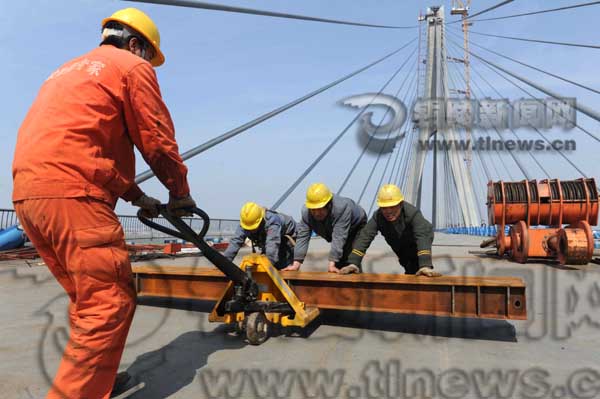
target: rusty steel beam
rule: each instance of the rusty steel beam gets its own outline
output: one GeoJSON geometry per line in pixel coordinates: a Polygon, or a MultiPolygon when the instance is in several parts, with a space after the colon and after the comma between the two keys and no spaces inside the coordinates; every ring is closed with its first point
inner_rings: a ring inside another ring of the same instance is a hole
{"type": "MultiPolygon", "coordinates": [[[[409,275],[379,274],[339,275],[325,272],[280,272],[283,278],[292,289],[298,298],[308,306],[314,306],[323,309],[351,310],[443,316],[527,320],[526,289],[523,279],[511,277],[479,277],[445,276],[435,278],[417,277],[409,275]]],[[[138,297],[158,297],[216,301],[221,297],[229,281],[218,269],[205,267],[151,266],[137,266],[133,268],[138,297]]]]}

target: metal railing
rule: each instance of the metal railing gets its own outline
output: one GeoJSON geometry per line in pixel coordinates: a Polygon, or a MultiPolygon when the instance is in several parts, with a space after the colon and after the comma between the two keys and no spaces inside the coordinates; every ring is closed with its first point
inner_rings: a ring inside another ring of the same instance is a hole
{"type": "Polygon", "coordinates": [[[18,220],[15,211],[11,209],[0,209],[0,229],[2,230],[7,228],[13,226],[18,223],[18,220]]]}
{"type": "MultiPolygon", "coordinates": [[[[136,216],[124,215],[118,215],[119,219],[123,227],[125,234],[127,240],[150,240],[172,238],[172,237],[164,233],[152,229],[141,223],[136,216]]],[[[239,220],[231,219],[211,219],[210,223],[210,227],[206,235],[207,239],[214,238],[219,239],[228,238],[234,235],[239,224],[239,220]]],[[[203,225],[202,219],[198,218],[184,218],[182,219],[196,231],[200,231],[203,225]]],[[[157,223],[168,227],[171,224],[165,219],[161,217],[152,220],[157,223]]]]}
{"type": "MultiPolygon", "coordinates": [[[[151,229],[140,222],[136,216],[128,215],[117,215],[123,227],[125,234],[126,240],[150,240],[172,238],[172,237],[158,231],[151,229]]],[[[210,227],[206,235],[207,238],[214,238],[221,239],[233,236],[239,224],[239,220],[231,219],[211,219],[210,227]]],[[[0,229],[5,229],[15,225],[18,223],[17,215],[13,209],[0,209],[0,229]]],[[[203,221],[199,218],[183,218],[194,230],[199,231],[202,227],[203,221]]],[[[168,222],[163,218],[157,218],[153,220],[162,225],[169,226],[168,222]]]]}

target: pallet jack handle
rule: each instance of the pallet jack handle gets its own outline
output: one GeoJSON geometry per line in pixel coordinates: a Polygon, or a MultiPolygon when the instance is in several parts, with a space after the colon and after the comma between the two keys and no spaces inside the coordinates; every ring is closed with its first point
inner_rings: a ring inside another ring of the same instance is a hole
{"type": "Polygon", "coordinates": [[[204,256],[231,280],[236,285],[241,287],[242,295],[247,302],[256,300],[258,293],[258,286],[252,278],[231,261],[225,257],[219,252],[206,243],[204,239],[210,225],[210,218],[202,209],[196,208],[190,208],[189,211],[198,216],[203,220],[203,225],[201,231],[197,234],[182,218],[172,215],[168,210],[165,204],[159,206],[159,212],[177,231],[157,223],[144,216],[141,209],[137,213],[138,219],[145,225],[151,228],[172,236],[191,242],[199,248],[204,256]]]}

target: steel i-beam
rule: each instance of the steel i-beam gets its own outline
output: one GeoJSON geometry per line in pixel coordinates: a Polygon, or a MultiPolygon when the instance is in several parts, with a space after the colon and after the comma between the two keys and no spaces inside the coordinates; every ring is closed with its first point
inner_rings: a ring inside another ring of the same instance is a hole
{"type": "MultiPolygon", "coordinates": [[[[391,274],[374,274],[340,275],[323,272],[280,272],[281,276],[305,305],[322,309],[333,309],[459,317],[527,320],[526,289],[523,279],[512,277],[479,277],[445,276],[433,278],[391,274]]],[[[183,267],[137,266],[133,269],[138,297],[156,297],[214,301],[220,300],[229,282],[222,273],[215,268],[195,267],[183,267]]]]}

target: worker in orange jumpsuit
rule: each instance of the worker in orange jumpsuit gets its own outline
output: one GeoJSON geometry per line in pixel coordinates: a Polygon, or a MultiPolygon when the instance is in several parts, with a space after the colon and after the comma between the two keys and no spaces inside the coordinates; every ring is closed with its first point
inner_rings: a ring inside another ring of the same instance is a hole
{"type": "Polygon", "coordinates": [[[187,182],[187,169],[180,156],[170,115],[162,99],[154,69],[164,62],[158,29],[147,15],[137,9],[129,8],[117,12],[102,22],[102,42],[100,46],[60,67],[46,79],[19,130],[13,165],[13,202],[23,228],[52,273],[70,297],[70,339],[47,398],[94,399],[108,398],[119,393],[127,379],[127,374],[120,373],[116,383],[116,374],[135,309],[136,296],[122,227],[113,211],[119,197],[141,208],[148,217],[157,216],[159,201],[145,195],[135,183],[135,146],[170,194],[168,208],[176,215],[187,214],[186,209],[195,206],[187,182]]]}

